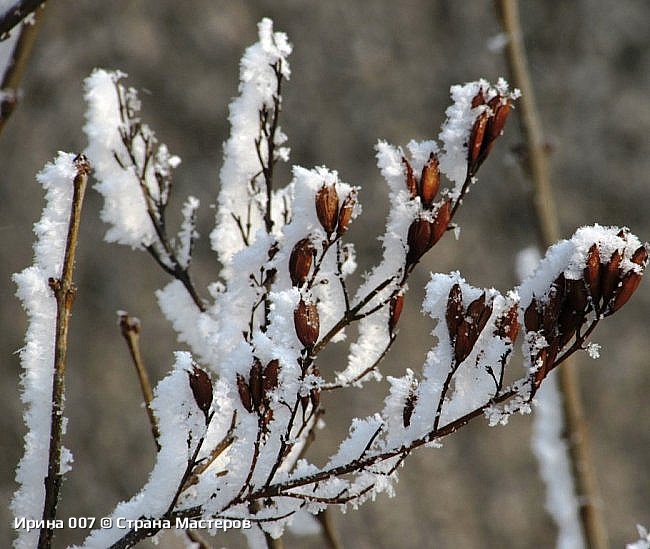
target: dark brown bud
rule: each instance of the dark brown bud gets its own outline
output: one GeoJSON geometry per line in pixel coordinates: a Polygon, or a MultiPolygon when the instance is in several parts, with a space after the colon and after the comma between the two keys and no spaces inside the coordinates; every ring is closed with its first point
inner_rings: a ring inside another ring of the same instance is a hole
{"type": "Polygon", "coordinates": [[[620,267],[622,256],[618,250],[615,250],[611,257],[609,262],[601,268],[600,286],[603,303],[603,308],[606,309],[613,297],[621,278],[620,267]]]}
{"type": "Polygon", "coordinates": [[[471,318],[476,329],[477,336],[480,334],[487,323],[492,312],[492,308],[491,305],[486,305],[485,300],[486,296],[484,291],[479,298],[470,303],[467,310],[467,314],[471,318]]]}
{"type": "Polygon", "coordinates": [[[600,256],[597,244],[593,244],[590,248],[587,255],[585,267],[583,273],[584,280],[595,307],[596,308],[601,296],[600,287],[600,256]]]}
{"type": "Polygon", "coordinates": [[[495,335],[503,339],[507,339],[511,342],[515,341],[517,337],[519,329],[518,316],[518,305],[515,303],[503,314],[497,319],[495,326],[495,335]]]}
{"type": "Polygon", "coordinates": [[[261,361],[257,358],[255,358],[250,370],[250,379],[249,383],[252,402],[253,405],[256,410],[260,409],[264,394],[263,389],[263,371],[261,361]]]}
{"type": "Polygon", "coordinates": [[[616,312],[624,305],[625,305],[632,295],[636,290],[640,283],[642,275],[634,271],[628,271],[623,277],[620,286],[617,291],[613,301],[610,307],[609,314],[612,314],[616,312]]]}
{"type": "Polygon", "coordinates": [[[558,341],[559,348],[563,348],[571,339],[578,329],[582,324],[584,320],[584,315],[575,313],[570,303],[566,302],[564,307],[560,313],[557,321],[559,342],[558,341]]]}
{"type": "Polygon", "coordinates": [[[303,415],[304,415],[307,409],[310,402],[310,397],[309,395],[305,395],[300,397],[300,402],[302,410],[303,415]]]}
{"type": "Polygon", "coordinates": [[[291,253],[289,261],[289,272],[293,285],[299,287],[303,285],[307,280],[309,273],[311,269],[316,251],[310,239],[305,237],[296,243],[291,253]]]}
{"type": "Polygon", "coordinates": [[[424,165],[421,176],[419,193],[422,203],[426,208],[430,208],[437,193],[440,185],[440,175],[439,164],[437,156],[432,152],[426,164],[424,165]]]}
{"type": "Polygon", "coordinates": [[[330,185],[324,184],[316,194],[315,199],[316,212],[319,220],[326,232],[328,236],[334,232],[337,222],[339,210],[339,198],[334,184],[330,185]]]}
{"type": "Polygon", "coordinates": [[[485,153],[487,155],[493,143],[502,133],[511,108],[511,102],[509,99],[499,96],[497,96],[488,102],[488,106],[492,109],[492,116],[489,118],[486,130],[486,135],[488,142],[487,149],[485,153]]]}
{"type": "Polygon", "coordinates": [[[586,313],[589,306],[589,296],[587,288],[583,279],[566,279],[567,298],[573,310],[579,313],[586,313]]]}
{"type": "Polygon", "coordinates": [[[482,152],[489,115],[487,111],[484,111],[479,114],[474,123],[470,135],[468,145],[468,163],[471,172],[476,171],[482,161],[482,152]]]}
{"type": "Polygon", "coordinates": [[[429,250],[432,231],[432,224],[428,220],[421,218],[416,218],[411,224],[408,231],[407,239],[407,243],[409,247],[406,257],[406,261],[407,265],[413,265],[418,262],[421,257],[429,250]]]}
{"type": "Polygon", "coordinates": [[[412,416],[417,400],[417,396],[412,387],[409,393],[405,400],[403,411],[403,426],[407,429],[410,425],[412,416]]]}
{"type": "Polygon", "coordinates": [[[339,236],[343,235],[347,230],[353,214],[354,206],[356,203],[356,191],[351,191],[343,202],[338,215],[337,234],[339,236]]]}
{"type": "Polygon", "coordinates": [[[450,290],[447,302],[446,315],[445,319],[448,329],[449,336],[452,343],[455,341],[457,332],[464,317],[463,310],[462,292],[459,284],[454,284],[450,290]]]}
{"type": "Polygon", "coordinates": [[[644,268],[648,260],[648,251],[645,246],[640,246],[634,253],[631,258],[632,262],[644,268]]]}
{"type": "Polygon", "coordinates": [[[485,98],[482,87],[481,89],[480,87],[479,90],[477,94],[472,98],[471,107],[471,108],[475,108],[481,105],[485,105],[485,98]]]}
{"type": "Polygon", "coordinates": [[[253,406],[250,389],[243,376],[238,373],[237,376],[237,385],[240,398],[241,402],[245,409],[249,412],[253,412],[253,406]]]}
{"type": "Polygon", "coordinates": [[[432,224],[430,246],[431,247],[439,241],[445,233],[451,219],[451,200],[446,200],[440,207],[436,213],[436,216],[432,224]]]}
{"type": "Polygon", "coordinates": [[[189,378],[189,383],[195,400],[198,406],[207,417],[213,398],[213,387],[209,375],[203,370],[195,366],[194,366],[191,372],[188,372],[189,378]]]}
{"type": "Polygon", "coordinates": [[[456,338],[454,344],[454,352],[455,364],[458,365],[464,361],[470,354],[476,340],[476,330],[474,324],[466,319],[463,319],[460,324],[456,333],[456,338]]]}
{"type": "Polygon", "coordinates": [[[389,307],[389,322],[388,320],[389,333],[392,335],[398,322],[402,312],[404,301],[404,293],[397,293],[392,296],[390,300],[389,307]]]}
{"type": "Polygon", "coordinates": [[[560,286],[554,284],[552,288],[547,302],[543,304],[542,317],[542,322],[545,336],[548,336],[554,333],[558,318],[563,306],[564,299],[563,292],[560,286]]]}
{"type": "Polygon", "coordinates": [[[263,388],[265,394],[273,390],[277,387],[278,383],[278,377],[280,368],[280,364],[278,359],[273,359],[268,363],[264,369],[263,376],[263,388]]]}
{"type": "Polygon", "coordinates": [[[417,183],[412,167],[406,158],[402,157],[402,161],[405,166],[406,172],[406,185],[409,192],[411,198],[415,198],[418,194],[417,187],[417,183]]]}
{"type": "Polygon", "coordinates": [[[319,333],[319,316],[317,306],[314,302],[305,302],[302,298],[294,312],[294,324],[297,336],[299,340],[306,348],[311,349],[318,339],[319,333]]]}
{"type": "Polygon", "coordinates": [[[530,304],[526,309],[524,313],[524,325],[527,332],[537,332],[540,330],[542,322],[542,316],[539,307],[537,299],[533,297],[530,304]]]}

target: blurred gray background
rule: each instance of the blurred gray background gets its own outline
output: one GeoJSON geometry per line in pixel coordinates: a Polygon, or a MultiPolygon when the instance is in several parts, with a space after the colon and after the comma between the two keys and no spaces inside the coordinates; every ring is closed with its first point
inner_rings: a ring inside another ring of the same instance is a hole
{"type": "MultiPolygon", "coordinates": [[[[130,74],[129,84],[143,89],[144,119],[183,161],[177,173],[175,212],[189,192],[202,199],[199,240],[193,271],[202,295],[219,270],[206,238],[212,226],[222,143],[227,137],[227,104],[236,93],[239,56],[256,38],[256,23],[265,15],[275,19],[276,29],[286,31],[295,47],[282,124],[290,139],[292,162],[309,167],[320,163],[339,170],[342,180],[361,186],[365,212],[349,232],[360,254],[360,272],[374,263],[381,248],[377,240],[387,207],[385,187],[375,167],[373,145],[379,137],[397,144],[436,136],[446,108],[450,84],[506,74],[502,55],[487,49],[488,40],[500,32],[492,1],[421,0],[356,2],[276,1],[60,0],[50,2],[23,84],[24,98],[0,137],[0,357],[0,499],[8,503],[14,490],[13,469],[23,450],[18,358],[26,322],[9,277],[31,263],[32,223],[39,218],[43,195],[33,176],[60,150],[77,151],[84,149],[82,80],[94,67],[119,68],[130,74]]],[[[552,172],[563,236],[584,223],[626,224],[643,239],[649,239],[650,107],[650,5],[646,0],[525,2],[521,2],[525,38],[543,124],[552,148],[552,172]]],[[[104,243],[98,195],[91,191],[86,201],[76,275],[79,291],[74,310],[67,381],[68,445],[76,460],[63,488],[60,516],[101,516],[142,487],[152,464],[154,450],[134,373],[116,323],[116,309],[125,309],[143,321],[143,354],[155,381],[166,374],[179,343],[158,310],[152,292],[168,281],[148,255],[104,243]]],[[[335,512],[336,524],[347,548],[551,547],[556,530],[543,508],[544,494],[529,447],[531,417],[515,418],[507,428],[490,428],[480,419],[447,440],[443,449],[419,451],[406,461],[394,500],[383,496],[346,515],[335,512]]],[[[579,368],[607,522],[613,548],[635,539],[635,523],[650,525],[650,384],[648,318],[650,311],[650,284],[645,280],[629,305],[597,330],[594,340],[604,345],[600,360],[579,359],[579,368]]],[[[521,141],[514,117],[458,216],[463,231],[458,242],[448,237],[429,254],[413,280],[398,340],[383,368],[388,374],[419,367],[431,343],[431,323],[420,314],[419,305],[428,270],[460,270],[471,284],[505,290],[515,285],[514,255],[535,240],[528,183],[513,151],[521,141]]],[[[379,408],[387,387],[379,383],[328,402],[326,419],[332,431],[312,447],[315,461],[322,462],[344,434],[350,415],[364,415],[379,408]]],[[[11,544],[10,513],[5,505],[0,507],[0,547],[11,544]]],[[[321,547],[321,539],[287,537],[287,547],[321,547]]],[[[217,539],[214,545],[245,546],[242,535],[217,539]]],[[[80,542],[83,532],[63,532],[57,544],[80,542]]],[[[320,370],[339,369],[340,355],[332,354],[332,365],[320,370]]],[[[175,547],[179,541],[169,535],[163,546],[175,547]]],[[[279,173],[280,182],[289,177],[287,168],[279,173]]]]}

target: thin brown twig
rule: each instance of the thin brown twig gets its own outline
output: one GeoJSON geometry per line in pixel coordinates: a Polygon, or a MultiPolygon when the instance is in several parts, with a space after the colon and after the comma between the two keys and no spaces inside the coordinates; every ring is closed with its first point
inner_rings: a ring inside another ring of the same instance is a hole
{"type": "Polygon", "coordinates": [[[19,0],[3,12],[0,16],[0,37],[5,37],[8,33],[31,13],[36,11],[38,7],[45,4],[45,0],[19,0]]]}
{"type": "MultiPolygon", "coordinates": [[[[77,173],[73,182],[74,187],[61,278],[50,278],[50,285],[56,300],[57,308],[54,363],[52,390],[52,398],[51,421],[47,477],[45,479],[45,497],[42,517],[45,525],[54,525],[62,480],[61,467],[61,457],[63,430],[65,390],[65,375],[70,317],[76,293],[76,288],[72,280],[80,225],[82,207],[90,166],[82,154],[75,158],[77,173]]],[[[55,531],[52,527],[46,526],[40,529],[38,548],[50,549],[55,531]]]]}
{"type": "MultiPolygon", "coordinates": [[[[517,0],[497,0],[496,4],[503,28],[508,36],[506,51],[507,61],[513,82],[522,92],[519,108],[522,131],[527,151],[527,167],[533,186],[533,201],[540,244],[545,249],[558,239],[559,227],[550,180],[544,137],[535,102],[534,90],[528,69],[517,0]]],[[[567,361],[559,371],[559,379],[562,398],[566,435],[576,492],[578,497],[581,523],[586,544],[592,549],[606,549],[609,545],[601,507],[601,499],[588,440],[588,432],[575,367],[572,361],[567,361]]]]}
{"type": "Polygon", "coordinates": [[[160,432],[157,418],[151,406],[151,402],[153,399],[153,393],[147,370],[142,359],[139,342],[140,336],[140,322],[126,313],[120,314],[120,324],[121,332],[126,341],[138,378],[147,414],[149,421],[154,442],[158,451],[161,449],[159,441],[160,432]]]}
{"type": "Polygon", "coordinates": [[[2,131],[7,121],[15,109],[19,100],[19,85],[30,55],[42,18],[42,12],[35,12],[34,21],[30,24],[23,24],[21,29],[15,31],[20,33],[13,50],[10,61],[7,67],[0,86],[3,96],[0,102],[0,132],[2,131]]]}

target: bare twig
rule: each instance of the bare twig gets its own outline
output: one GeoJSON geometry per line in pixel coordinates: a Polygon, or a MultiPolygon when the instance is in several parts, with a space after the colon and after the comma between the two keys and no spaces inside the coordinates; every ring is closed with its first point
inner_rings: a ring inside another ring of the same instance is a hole
{"type": "Polygon", "coordinates": [[[11,56],[11,59],[7,67],[0,86],[3,96],[0,102],[0,132],[2,131],[8,119],[15,109],[19,99],[19,85],[33,46],[42,17],[42,12],[35,12],[34,21],[30,24],[23,24],[21,29],[15,31],[20,33],[11,56]]]}
{"type": "MultiPolygon", "coordinates": [[[[55,346],[50,438],[47,476],[45,480],[45,498],[42,517],[45,525],[54,524],[62,479],[61,468],[61,458],[65,385],[65,373],[69,325],[76,289],[72,280],[76,253],[83,200],[90,168],[87,160],[82,154],[75,158],[77,174],[73,181],[74,189],[61,278],[49,280],[56,300],[57,308],[55,346]]],[[[53,528],[46,526],[40,530],[38,548],[45,549],[51,547],[54,532],[53,528]]]]}
{"type": "MultiPolygon", "coordinates": [[[[558,239],[559,228],[549,176],[548,164],[543,134],[536,107],[533,87],[527,65],[517,0],[497,0],[496,4],[504,30],[508,36],[506,51],[509,68],[513,82],[522,92],[519,108],[521,125],[527,151],[527,164],[534,190],[533,199],[540,244],[545,249],[558,239]]],[[[607,534],[600,506],[601,500],[588,441],[588,433],[574,364],[568,362],[563,365],[559,372],[567,441],[580,509],[580,515],[586,543],[591,549],[604,549],[608,547],[607,534]]]]}
{"type": "Polygon", "coordinates": [[[40,5],[45,5],[45,0],[18,0],[0,15],[0,37],[4,37],[17,25],[22,21],[31,13],[36,11],[40,5]]]}
{"type": "Polygon", "coordinates": [[[138,320],[130,316],[126,313],[120,314],[120,324],[121,332],[126,341],[138,378],[151,428],[154,442],[158,451],[160,450],[159,438],[160,434],[159,430],[158,421],[151,406],[151,402],[153,399],[153,393],[147,370],[142,359],[139,342],[140,334],[140,324],[138,320]]]}

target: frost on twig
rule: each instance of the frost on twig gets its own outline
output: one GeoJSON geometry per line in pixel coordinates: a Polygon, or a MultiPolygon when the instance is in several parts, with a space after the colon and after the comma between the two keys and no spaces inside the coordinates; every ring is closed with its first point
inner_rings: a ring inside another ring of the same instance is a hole
{"type": "Polygon", "coordinates": [[[318,513],[329,506],[357,506],[380,493],[392,495],[398,469],[415,448],[435,445],[476,417],[485,416],[490,424],[506,423],[511,414],[529,412],[532,399],[549,372],[570,355],[586,348],[588,337],[601,320],[619,310],[635,291],[647,263],[647,247],[626,229],[596,226],[580,228],[573,237],[551,247],[535,272],[517,288],[507,292],[471,286],[458,272],[431,275],[422,309],[436,321],[433,345],[423,366],[404,364],[404,375],[388,377],[389,393],[366,418],[352,418],[346,435],[323,466],[312,463],[308,452],[330,391],[343,391],[381,377],[381,365],[396,337],[411,274],[452,227],[456,215],[505,126],[519,93],[502,80],[493,85],[483,79],[451,88],[452,103],[437,141],[410,142],[404,149],[381,141],[376,146],[377,165],[389,189],[389,210],[382,239],[383,255],[356,289],[349,283],[356,266],[354,247],[346,240],[361,216],[361,188],[343,181],[335,170],[294,166],[290,182],[277,182],[273,165],[289,158],[279,120],[291,46],[267,18],[259,24],[259,41],[246,51],[241,66],[239,95],[230,106],[231,135],[226,144],[212,245],[223,268],[209,289],[213,302],[200,301],[188,275],[198,202],[188,198],[178,238],[168,239],[164,217],[171,187],[171,171],[178,163],[136,116],[139,106],[135,92],[121,85],[122,74],[96,70],[86,82],[88,151],[97,166],[98,189],[105,197],[103,217],[110,225],[107,239],[146,250],[176,279],[156,294],[162,311],[192,352],[177,353],[173,371],[158,385],[151,406],[160,424],[159,449],[155,467],[141,492],[116,508],[112,515],[152,521],[144,529],[92,531],[84,546],[130,547],[175,519],[226,518],[245,519],[255,526],[248,539],[277,538],[298,513],[318,513]],[[348,345],[348,360],[338,368],[322,363],[327,345],[344,342],[350,325],[358,326],[358,338],[348,345]],[[519,336],[522,340],[526,374],[513,382],[505,373],[519,336]]]}

